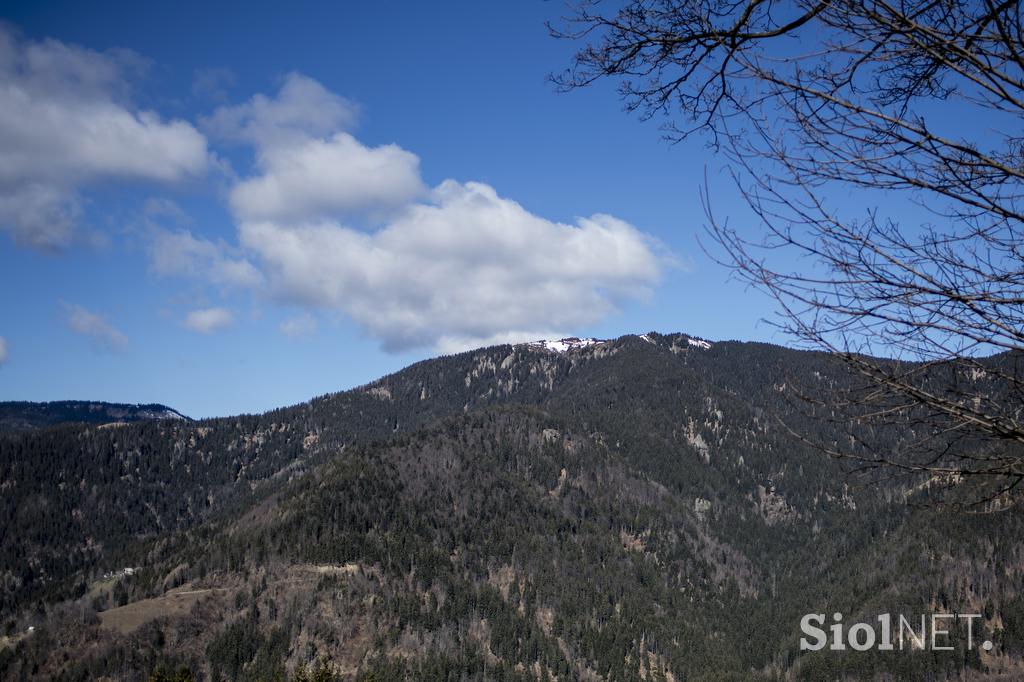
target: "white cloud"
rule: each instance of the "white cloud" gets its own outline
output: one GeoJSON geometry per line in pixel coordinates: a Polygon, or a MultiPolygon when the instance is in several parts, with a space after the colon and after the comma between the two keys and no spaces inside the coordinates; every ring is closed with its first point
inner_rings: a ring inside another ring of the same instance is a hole
{"type": "Polygon", "coordinates": [[[0,232],[7,231],[17,244],[48,250],[67,247],[74,241],[75,229],[81,211],[79,196],[72,190],[43,183],[26,183],[16,186],[0,182],[0,232]]]}
{"type": "Polygon", "coordinates": [[[316,331],[317,325],[316,319],[308,313],[306,313],[288,319],[282,322],[279,327],[282,333],[289,337],[296,338],[312,335],[316,331]]]}
{"type": "Polygon", "coordinates": [[[417,156],[393,144],[371,147],[365,146],[344,130],[354,123],[357,109],[348,101],[329,92],[314,80],[293,72],[286,78],[277,96],[273,98],[257,95],[242,105],[220,108],[204,124],[213,134],[250,143],[255,147],[257,174],[238,183],[230,193],[231,208],[240,219],[252,221],[299,222],[340,214],[390,210],[404,205],[426,192],[419,174],[419,160],[417,156]]]}
{"type": "Polygon", "coordinates": [[[225,244],[196,237],[188,230],[168,230],[153,226],[148,249],[151,270],[159,276],[186,276],[202,279],[217,285],[245,288],[256,288],[261,285],[263,277],[259,270],[245,258],[230,256],[232,249],[225,244]]]}
{"type": "Polygon", "coordinates": [[[190,312],[186,317],[183,324],[190,329],[197,332],[206,334],[221,330],[230,327],[234,321],[234,315],[228,310],[223,308],[215,307],[213,308],[201,309],[190,312]]]}
{"type": "MultiPolygon", "coordinates": [[[[659,279],[666,260],[654,240],[622,220],[601,213],[566,224],[539,217],[482,183],[445,181],[428,193],[419,175],[419,157],[395,145],[366,147],[349,132],[357,114],[353,105],[307,77],[291,73],[275,97],[257,95],[242,105],[220,108],[203,125],[212,134],[251,145],[256,153],[253,172],[233,186],[228,197],[238,225],[238,250],[193,236],[188,231],[164,232],[150,253],[155,272],[188,274],[213,282],[233,282],[256,289],[263,296],[314,310],[342,311],[393,352],[422,346],[448,352],[479,345],[565,335],[603,319],[626,301],[645,297],[659,279]]],[[[286,320],[279,328],[287,335],[305,334],[316,324],[312,316],[286,320]]]]}
{"type": "Polygon", "coordinates": [[[72,331],[91,338],[98,347],[108,350],[122,350],[128,346],[128,338],[101,316],[88,310],[82,306],[71,304],[65,304],[66,321],[72,331]]]}
{"type": "Polygon", "coordinates": [[[258,94],[242,105],[219,107],[213,115],[203,121],[204,126],[211,134],[261,145],[271,144],[276,140],[293,136],[323,136],[352,127],[358,115],[358,108],[351,102],[327,90],[317,81],[297,73],[290,73],[284,80],[276,98],[258,94]]]}
{"type": "Polygon", "coordinates": [[[7,340],[4,337],[0,336],[0,366],[6,363],[9,357],[7,340]]]}
{"type": "Polygon", "coordinates": [[[327,139],[311,138],[295,140],[290,144],[276,144],[262,149],[257,162],[262,174],[243,181],[235,186],[230,195],[231,208],[243,220],[300,222],[334,214],[389,209],[403,205],[425,192],[419,176],[419,158],[395,145],[368,148],[347,133],[338,133],[327,139]]]}
{"type": "Polygon", "coordinates": [[[80,190],[93,182],[113,178],[173,182],[204,172],[209,162],[205,138],[191,124],[178,120],[164,121],[155,112],[136,109],[125,97],[130,79],[143,63],[135,54],[126,51],[102,53],[50,40],[37,42],[25,40],[0,23],[0,230],[8,231],[18,243],[44,249],[64,248],[72,243],[80,210],[80,190]]]}
{"type": "Polygon", "coordinates": [[[242,244],[260,256],[273,293],[288,300],[310,306],[342,310],[378,338],[390,351],[425,346],[449,350],[489,341],[534,338],[554,330],[570,330],[599,321],[625,299],[645,296],[659,277],[661,263],[649,238],[627,223],[605,215],[596,215],[571,225],[549,221],[500,196],[487,184],[446,181],[434,191],[431,203],[414,204],[376,233],[368,234],[331,222],[293,227],[270,222],[244,222],[239,226],[242,244]]]}

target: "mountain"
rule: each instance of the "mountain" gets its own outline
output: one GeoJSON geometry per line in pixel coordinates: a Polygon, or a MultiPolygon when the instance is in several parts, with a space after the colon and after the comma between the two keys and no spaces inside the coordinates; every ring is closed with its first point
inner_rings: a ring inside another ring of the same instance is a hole
{"type": "MultiPolygon", "coordinates": [[[[779,680],[784,679],[1021,679],[1024,669],[1024,518],[1017,511],[970,515],[927,504],[933,480],[868,472],[853,476],[788,430],[827,440],[847,436],[787,399],[787,384],[846,386],[854,379],[827,354],[750,343],[710,342],[687,334],[647,334],[610,340],[572,339],[493,347],[421,362],[365,386],[259,415],[194,421],[161,420],[108,428],[78,423],[0,436],[0,678],[139,679],[184,666],[199,679],[304,679],[298,667],[318,662],[339,679],[779,680]],[[800,651],[802,616],[841,613],[844,624],[877,623],[877,614],[905,614],[911,623],[932,612],[978,614],[969,648],[961,622],[951,629],[952,651],[800,651]]],[[[910,427],[870,434],[882,443],[923,436],[910,427]]]]}
{"type": "Polygon", "coordinates": [[[43,428],[65,423],[77,422],[93,424],[101,424],[169,419],[180,420],[189,420],[184,415],[164,405],[158,404],[127,404],[87,401],[26,402],[21,401],[0,402],[0,432],[8,432],[43,428]]]}

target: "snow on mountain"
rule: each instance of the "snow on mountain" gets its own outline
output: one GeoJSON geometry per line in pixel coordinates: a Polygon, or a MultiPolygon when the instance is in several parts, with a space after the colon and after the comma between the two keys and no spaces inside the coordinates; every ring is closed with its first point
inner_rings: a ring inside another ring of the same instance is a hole
{"type": "Polygon", "coordinates": [[[112,419],[136,421],[143,420],[162,420],[166,419],[187,421],[189,419],[173,409],[163,405],[155,404],[126,404],[92,403],[87,406],[89,411],[112,419]]]}
{"type": "Polygon", "coordinates": [[[153,410],[141,409],[135,412],[136,419],[144,419],[161,420],[166,419],[186,421],[189,419],[171,408],[160,410],[153,410]]]}
{"type": "MultiPolygon", "coordinates": [[[[564,353],[599,344],[608,343],[615,340],[607,339],[567,337],[556,340],[541,340],[518,344],[521,347],[525,347],[557,353],[564,353]]],[[[684,337],[689,346],[706,350],[712,347],[711,342],[681,334],[675,336],[681,344],[684,337]]],[[[648,343],[655,345],[659,344],[658,339],[666,338],[652,332],[638,335],[638,338],[648,343]]]]}
{"type": "Polygon", "coordinates": [[[568,337],[558,340],[542,340],[519,344],[527,347],[559,353],[564,353],[573,350],[577,350],[589,346],[604,343],[609,341],[605,339],[568,337]]]}

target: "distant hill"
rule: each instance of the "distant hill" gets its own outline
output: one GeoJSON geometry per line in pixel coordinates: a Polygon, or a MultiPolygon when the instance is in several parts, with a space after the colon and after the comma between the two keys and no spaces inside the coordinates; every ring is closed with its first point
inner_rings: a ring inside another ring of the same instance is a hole
{"type": "Polygon", "coordinates": [[[100,424],[116,422],[130,422],[169,419],[190,421],[187,417],[167,406],[160,404],[127,404],[90,401],[66,401],[44,402],[10,401],[0,403],[0,432],[22,431],[48,427],[64,423],[81,423],[100,424]]]}

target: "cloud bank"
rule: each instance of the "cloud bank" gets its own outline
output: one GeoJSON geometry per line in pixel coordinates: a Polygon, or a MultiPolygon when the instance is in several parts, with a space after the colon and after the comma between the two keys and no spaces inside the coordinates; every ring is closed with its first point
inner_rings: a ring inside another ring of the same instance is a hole
{"type": "Polygon", "coordinates": [[[173,182],[204,173],[209,162],[205,137],[191,124],[180,120],[165,121],[156,113],[134,107],[127,96],[131,79],[144,67],[141,59],[128,50],[102,53],[52,40],[35,42],[23,39],[9,27],[0,23],[0,151],[0,228],[20,244],[47,250],[67,248],[74,240],[82,204],[81,191],[90,184],[109,179],[173,182]]]}
{"type": "Polygon", "coordinates": [[[355,124],[357,109],[352,103],[330,92],[310,78],[294,73],[288,75],[275,99],[258,94],[242,105],[219,108],[204,124],[213,135],[250,144],[255,148],[257,174],[236,184],[230,194],[230,204],[234,213],[243,220],[295,223],[318,218],[326,214],[345,214],[386,210],[402,206],[426,192],[419,175],[419,158],[393,144],[371,147],[365,146],[345,131],[355,124]]]}
{"type": "MultiPolygon", "coordinates": [[[[172,230],[148,221],[148,257],[154,275],[196,278],[227,291],[252,291],[264,298],[300,307],[299,316],[281,326],[283,334],[311,334],[309,311],[344,312],[389,351],[426,348],[448,351],[488,343],[568,333],[601,320],[626,302],[646,296],[659,279],[665,260],[653,239],[625,221],[601,213],[563,223],[537,215],[483,182],[446,180],[431,189],[420,176],[420,157],[394,143],[367,146],[354,135],[359,107],[303,74],[288,74],[275,95],[258,94],[239,104],[219,106],[196,127],[186,121],[165,119],[132,103],[129,89],[146,65],[129,51],[99,52],[51,40],[29,41],[0,24],[0,228],[22,245],[55,251],[73,244],[89,187],[106,180],[173,183],[205,174],[212,165],[206,136],[220,144],[249,146],[254,162],[227,189],[226,201],[237,230],[237,245],[213,241],[178,224],[172,230]]],[[[127,346],[127,338],[100,316],[78,306],[66,306],[69,327],[111,350],[127,346]]],[[[189,312],[182,323],[188,328],[206,334],[230,326],[235,319],[228,308],[213,307],[189,312]]],[[[229,72],[197,73],[196,88],[220,96],[219,84],[230,83],[229,72]]],[[[170,201],[158,200],[146,209],[160,215],[179,211],[170,201]]]]}
{"type": "Polygon", "coordinates": [[[599,215],[568,225],[541,219],[484,184],[447,181],[434,191],[431,203],[416,204],[377,232],[367,234],[332,221],[298,228],[270,222],[244,222],[239,227],[242,244],[260,258],[274,294],[288,301],[311,307],[342,310],[394,352],[417,347],[471,347],[485,340],[501,340],[575,328],[595,322],[614,310],[618,302],[644,295],[659,275],[659,262],[647,239],[633,227],[612,217],[599,215]]]}
{"type": "MultiPolygon", "coordinates": [[[[275,97],[259,95],[238,106],[220,108],[203,125],[211,134],[251,145],[255,152],[254,172],[231,188],[229,203],[236,220],[240,245],[260,272],[261,291],[272,298],[305,308],[343,311],[391,352],[423,347],[447,351],[483,344],[568,332],[599,321],[629,299],[644,298],[658,280],[665,261],[653,239],[622,220],[601,213],[567,224],[539,217],[484,183],[447,180],[429,191],[420,177],[418,157],[394,144],[368,148],[349,132],[357,116],[354,106],[303,75],[290,74],[275,97]]],[[[185,254],[173,268],[166,263],[156,269],[188,271],[188,262],[218,263],[212,250],[189,243],[179,234],[176,253],[185,254]]]]}

